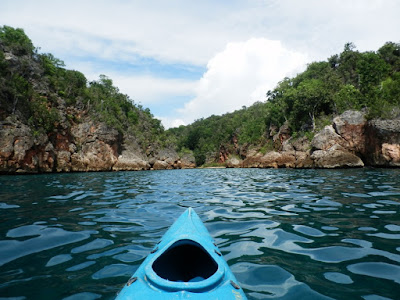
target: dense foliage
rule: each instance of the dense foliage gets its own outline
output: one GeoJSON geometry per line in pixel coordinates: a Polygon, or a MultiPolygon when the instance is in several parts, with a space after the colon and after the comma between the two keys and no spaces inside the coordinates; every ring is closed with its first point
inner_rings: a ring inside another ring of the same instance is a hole
{"type": "Polygon", "coordinates": [[[214,116],[196,121],[190,125],[164,131],[160,121],[154,118],[150,111],[137,104],[114,86],[112,80],[104,75],[100,75],[99,80],[88,82],[84,75],[78,71],[65,69],[64,62],[47,53],[39,53],[22,29],[3,26],[0,30],[0,121],[11,115],[30,125],[37,132],[41,131],[49,134],[65,127],[65,121],[70,125],[86,118],[103,122],[122,133],[136,138],[144,149],[151,145],[174,147],[180,152],[193,151],[198,165],[204,164],[207,158],[216,158],[221,145],[233,154],[232,145],[234,141],[241,145],[256,145],[265,148],[271,146],[269,131],[272,125],[278,127],[286,122],[297,135],[303,133],[307,135],[317,130],[333,116],[349,109],[366,109],[369,118],[383,117],[389,118],[399,114],[400,100],[400,44],[388,42],[377,51],[359,52],[352,43],[346,44],[342,53],[332,56],[326,61],[310,63],[305,71],[292,78],[285,78],[272,90],[267,92],[265,102],[258,102],[251,106],[220,116],[214,116]]]}
{"type": "Polygon", "coordinates": [[[187,148],[193,150],[198,163],[203,164],[208,153],[218,151],[221,145],[229,145],[233,137],[237,138],[240,144],[250,144],[262,146],[268,145],[268,131],[271,125],[280,126],[288,122],[293,132],[303,133],[314,132],[326,123],[325,120],[348,109],[367,110],[369,118],[390,118],[399,113],[400,103],[400,44],[388,42],[376,52],[358,52],[352,43],[346,44],[342,53],[332,56],[326,61],[310,63],[306,70],[293,78],[284,78],[275,88],[267,93],[267,100],[263,103],[257,103],[250,107],[218,117],[214,116],[196,121],[192,125],[170,130],[177,136],[179,148],[187,148]]]}
{"type": "Polygon", "coordinates": [[[400,74],[400,44],[388,42],[376,52],[369,51],[361,53],[355,50],[355,46],[350,43],[346,44],[342,54],[331,56],[328,61],[311,63],[304,72],[293,78],[286,78],[272,91],[268,91],[266,104],[274,114],[267,114],[267,123],[275,123],[279,125],[288,120],[294,130],[300,130],[309,127],[313,130],[315,129],[315,120],[323,114],[327,115],[340,113],[348,109],[367,109],[369,117],[392,117],[393,111],[400,106],[400,96],[399,92],[400,84],[399,78],[400,74]]]}
{"type": "Polygon", "coordinates": [[[201,165],[205,163],[207,157],[216,158],[217,152],[220,146],[224,144],[228,147],[233,138],[237,138],[241,143],[258,144],[262,143],[265,138],[266,127],[265,122],[265,118],[267,111],[264,103],[258,102],[247,108],[245,106],[240,110],[220,116],[212,116],[206,119],[201,119],[188,126],[181,126],[177,128],[168,129],[168,133],[175,135],[177,140],[176,144],[178,149],[188,149],[193,151],[195,156],[197,165],[201,165]]]}
{"type": "Polygon", "coordinates": [[[159,120],[155,119],[148,109],[136,104],[126,95],[121,93],[113,84],[112,80],[104,75],[100,75],[99,80],[88,82],[85,76],[79,71],[66,69],[63,61],[48,53],[39,53],[22,29],[16,29],[4,25],[0,30],[0,120],[4,120],[8,116],[12,115],[31,126],[35,132],[43,132],[50,133],[57,130],[57,126],[64,122],[80,122],[82,117],[104,122],[119,131],[136,137],[138,141],[142,143],[144,148],[150,143],[154,143],[164,135],[164,130],[159,120]]]}

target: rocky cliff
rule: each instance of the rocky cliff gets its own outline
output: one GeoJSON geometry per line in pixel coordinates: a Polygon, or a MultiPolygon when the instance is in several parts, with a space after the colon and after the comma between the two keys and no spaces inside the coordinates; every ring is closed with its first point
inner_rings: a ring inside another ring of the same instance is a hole
{"type": "MultiPolygon", "coordinates": [[[[198,164],[217,163],[225,167],[272,168],[286,167],[295,168],[329,168],[370,166],[387,167],[400,167],[400,119],[383,120],[379,119],[367,121],[363,112],[349,110],[333,119],[332,123],[321,130],[311,139],[307,137],[295,137],[288,124],[278,127],[271,126],[266,133],[265,122],[283,123],[282,106],[271,104],[280,92],[265,103],[256,103],[251,107],[240,110],[239,114],[227,114],[223,117],[213,116],[207,121],[208,127],[199,123],[193,127],[178,128],[175,132],[165,131],[159,120],[155,119],[150,110],[136,104],[126,95],[122,94],[107,76],[101,74],[98,81],[88,82],[84,75],[78,71],[64,69],[64,63],[51,54],[39,53],[22,29],[3,26],[0,30],[0,174],[22,173],[104,171],[196,168],[194,153],[198,164]],[[174,150],[178,145],[183,153],[178,153],[174,150]]],[[[392,118],[399,116],[397,80],[394,74],[380,89],[391,87],[385,93],[391,97],[384,107],[397,111],[392,118]]],[[[389,43],[385,46],[393,55],[398,57],[398,44],[389,43]]],[[[308,124],[302,117],[303,112],[293,120],[303,124],[299,130],[308,124]]],[[[399,72],[394,62],[393,73],[399,72]]],[[[379,101],[384,101],[384,95],[380,96],[379,101]]],[[[323,111],[326,116],[332,113],[323,111]]],[[[380,102],[374,108],[381,106],[380,102]]]]}
{"type": "MultiPolygon", "coordinates": [[[[86,120],[49,134],[33,132],[32,128],[11,116],[0,122],[0,173],[82,172],[89,171],[151,170],[196,168],[195,159],[190,152],[179,155],[175,150],[167,148],[161,149],[148,149],[144,152],[133,136],[124,135],[103,123],[86,120]]],[[[364,113],[357,111],[347,111],[341,115],[333,119],[333,123],[324,128],[309,141],[306,137],[292,138],[288,126],[284,125],[277,132],[272,129],[274,150],[264,152],[257,148],[249,149],[244,146],[239,146],[237,140],[233,139],[233,148],[237,152],[229,153],[225,147],[221,147],[218,160],[227,167],[240,168],[341,168],[371,166],[378,167],[400,167],[400,120],[366,120],[364,113]]]]}
{"type": "Polygon", "coordinates": [[[292,138],[287,124],[278,129],[271,127],[272,139],[274,146],[274,150],[263,153],[257,148],[250,150],[240,158],[235,154],[228,158],[226,153],[219,155],[225,157],[224,162],[227,167],[262,168],[278,168],[282,167],[299,168],[343,168],[368,166],[379,167],[400,167],[400,119],[392,120],[366,120],[365,113],[358,111],[346,111],[341,115],[334,118],[332,124],[327,126],[315,135],[311,141],[304,137],[300,138],[292,138]]]}
{"type": "Polygon", "coordinates": [[[189,154],[179,155],[173,150],[163,149],[155,152],[148,156],[141,149],[133,137],[121,135],[118,131],[102,123],[98,123],[88,120],[65,129],[48,135],[41,133],[36,135],[30,127],[10,117],[0,123],[0,173],[31,173],[56,172],[103,171],[139,170],[186,168],[195,168],[194,156],[189,154]]]}
{"type": "Polygon", "coordinates": [[[114,86],[111,79],[101,74],[99,80],[89,82],[80,71],[64,69],[64,63],[51,54],[39,53],[22,29],[17,29],[7,26],[0,27],[0,173],[6,174],[21,173],[137,170],[187,168],[195,167],[194,157],[189,153],[179,154],[174,151],[173,142],[168,141],[160,121],[155,118],[148,109],[136,104],[127,95],[120,93],[118,88],[114,86]]]}

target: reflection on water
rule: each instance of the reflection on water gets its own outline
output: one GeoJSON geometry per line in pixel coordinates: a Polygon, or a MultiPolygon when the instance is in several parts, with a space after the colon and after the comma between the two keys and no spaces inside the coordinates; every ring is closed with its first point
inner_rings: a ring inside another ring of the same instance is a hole
{"type": "Polygon", "coordinates": [[[0,299],[112,299],[171,224],[189,206],[195,208],[218,245],[239,281],[250,299],[345,299],[398,299],[400,288],[400,170],[377,169],[331,170],[216,169],[212,170],[185,170],[141,172],[59,174],[31,176],[0,176],[0,299]]]}

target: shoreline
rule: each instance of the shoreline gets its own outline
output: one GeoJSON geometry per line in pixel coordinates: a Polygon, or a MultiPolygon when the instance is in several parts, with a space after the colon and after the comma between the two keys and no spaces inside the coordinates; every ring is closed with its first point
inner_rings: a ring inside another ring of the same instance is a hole
{"type": "Polygon", "coordinates": [[[39,175],[62,174],[92,173],[109,173],[132,172],[137,172],[168,171],[191,170],[196,170],[211,169],[209,170],[218,169],[259,169],[272,170],[270,169],[279,170],[287,169],[298,170],[333,170],[331,171],[340,170],[363,169],[388,169],[393,170],[400,169],[400,167],[392,166],[367,166],[369,165],[361,167],[348,167],[326,168],[320,168],[322,167],[314,168],[303,168],[281,167],[277,168],[271,167],[229,167],[225,166],[215,167],[198,167],[192,168],[170,169],[162,169],[154,170],[156,169],[133,170],[99,170],[77,171],[66,171],[56,172],[58,171],[50,172],[0,172],[0,176],[16,176],[23,175],[21,176],[39,175]]]}

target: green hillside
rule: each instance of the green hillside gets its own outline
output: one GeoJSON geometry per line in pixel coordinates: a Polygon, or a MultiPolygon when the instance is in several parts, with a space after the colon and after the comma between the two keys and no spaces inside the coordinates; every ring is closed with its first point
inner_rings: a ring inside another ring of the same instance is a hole
{"type": "Polygon", "coordinates": [[[273,90],[266,92],[266,101],[262,103],[256,103],[250,107],[220,116],[212,116],[208,118],[199,120],[188,126],[168,130],[176,136],[178,149],[189,149],[194,151],[197,164],[203,164],[209,154],[218,151],[221,145],[228,150],[233,138],[237,138],[239,144],[257,145],[267,149],[273,147],[272,142],[269,138],[269,130],[271,126],[282,126],[286,121],[295,136],[305,135],[312,137],[313,133],[331,121],[333,116],[339,114],[348,109],[367,110],[367,118],[393,118],[400,115],[400,43],[388,42],[377,51],[359,52],[352,43],[346,44],[342,53],[334,55],[325,61],[310,63],[305,71],[292,78],[284,78],[273,90]]]}
{"type": "MultiPolygon", "coordinates": [[[[159,120],[155,119],[149,109],[143,108],[114,86],[112,80],[104,75],[100,75],[98,80],[89,82],[80,71],[66,69],[63,61],[48,53],[40,53],[22,29],[3,26],[0,30],[0,122],[11,117],[29,125],[35,134],[44,133],[51,135],[63,130],[72,125],[88,119],[105,123],[110,127],[117,129],[121,135],[134,137],[144,151],[151,146],[153,149],[163,147],[173,148],[182,153],[193,151],[198,166],[217,158],[221,146],[230,154],[233,143],[247,147],[255,146],[262,151],[272,150],[274,146],[269,134],[272,127],[278,128],[285,123],[291,128],[292,135],[312,137],[315,132],[331,121],[332,117],[349,109],[366,110],[369,118],[393,118],[400,115],[400,43],[388,42],[377,51],[358,52],[352,43],[346,44],[342,52],[332,56],[325,61],[310,63],[305,71],[292,78],[284,78],[272,91],[266,91],[266,100],[227,114],[197,120],[193,124],[165,131],[159,120]]],[[[215,99],[222,102],[227,99],[215,99]]]]}
{"type": "Polygon", "coordinates": [[[48,53],[40,53],[22,29],[16,29],[4,25],[0,30],[0,121],[11,115],[33,128],[35,132],[50,134],[66,128],[73,123],[79,122],[86,118],[106,123],[107,125],[116,129],[122,134],[129,134],[135,137],[141,143],[143,148],[152,143],[157,143],[161,140],[164,133],[164,129],[159,120],[154,118],[150,111],[135,102],[113,85],[112,79],[104,75],[100,75],[98,80],[89,82],[80,71],[66,69],[63,61],[48,53]],[[67,118],[63,119],[64,114],[67,118]]]}

